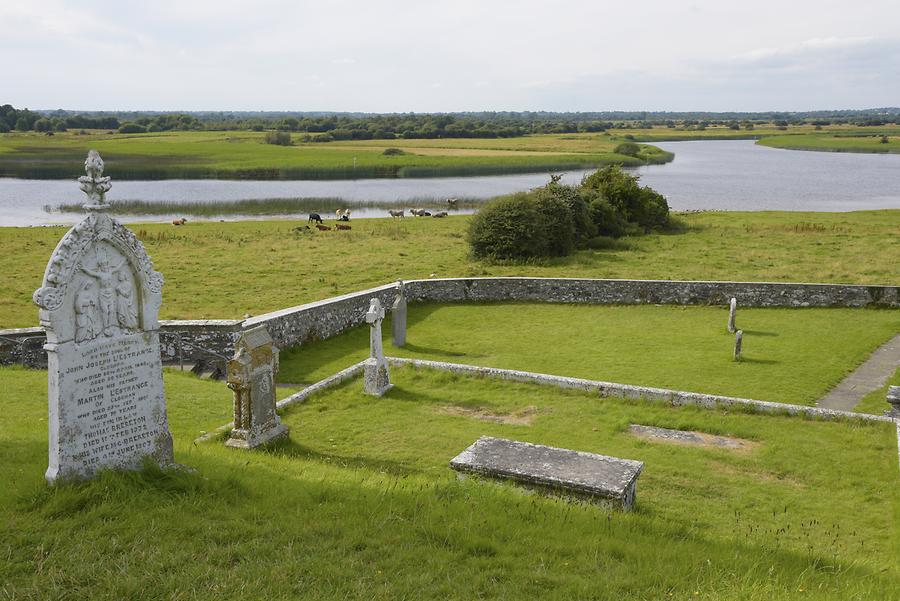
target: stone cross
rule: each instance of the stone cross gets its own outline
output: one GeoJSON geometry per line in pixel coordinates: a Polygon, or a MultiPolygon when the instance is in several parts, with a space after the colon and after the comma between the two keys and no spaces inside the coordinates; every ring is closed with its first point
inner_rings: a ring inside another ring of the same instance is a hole
{"type": "Polygon", "coordinates": [[[733,357],[734,361],[741,361],[742,355],[742,346],[743,330],[737,330],[735,334],[734,351],[733,357]]]}
{"type": "Polygon", "coordinates": [[[275,346],[265,326],[258,326],[243,333],[237,343],[235,355],[227,364],[227,385],[233,391],[234,427],[226,444],[231,447],[247,449],[256,447],[287,435],[288,427],[281,423],[276,411],[276,397],[275,378],[279,365],[279,351],[275,346]]]}
{"type": "Polygon", "coordinates": [[[729,315],[727,328],[730,333],[736,333],[736,327],[735,323],[736,315],[737,302],[736,298],[731,298],[730,303],[729,315]]]}
{"type": "Polygon", "coordinates": [[[387,362],[383,353],[381,324],[384,318],[385,313],[378,298],[371,298],[370,307],[366,315],[366,321],[370,326],[370,358],[366,360],[364,372],[364,391],[368,394],[380,397],[392,387],[390,380],[387,362]]]}
{"type": "Polygon", "coordinates": [[[41,287],[32,295],[47,337],[49,417],[49,464],[45,477],[50,482],[90,477],[102,469],[139,469],[146,457],[162,466],[173,465],[173,447],[167,419],[160,354],[158,313],[161,305],[163,278],[155,269],[141,242],[125,227],[109,215],[105,195],[111,186],[109,177],[103,177],[103,162],[98,152],[91,150],[85,163],[86,176],[79,178],[80,187],[88,197],[86,217],[65,234],[50,257],[41,287]]]}
{"type": "Polygon", "coordinates": [[[900,419],[900,386],[889,386],[887,396],[887,402],[891,405],[891,409],[886,412],[887,415],[896,419],[900,419]]]}
{"type": "Polygon", "coordinates": [[[393,346],[399,348],[405,346],[406,340],[407,318],[407,301],[405,297],[405,285],[401,279],[398,283],[398,292],[392,307],[392,340],[393,346]]]}

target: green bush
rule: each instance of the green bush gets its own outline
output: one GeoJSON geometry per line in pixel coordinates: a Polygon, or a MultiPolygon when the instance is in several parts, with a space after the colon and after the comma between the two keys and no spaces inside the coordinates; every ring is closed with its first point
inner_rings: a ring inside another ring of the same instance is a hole
{"type": "Polygon", "coordinates": [[[533,197],[539,215],[540,225],[545,231],[546,246],[545,256],[567,256],[574,250],[576,239],[576,231],[572,214],[568,204],[548,186],[535,191],[533,197]]]}
{"type": "Polygon", "coordinates": [[[268,144],[286,146],[292,145],[292,140],[290,132],[286,131],[270,131],[265,134],[264,142],[268,144]]]}
{"type": "Polygon", "coordinates": [[[640,145],[636,143],[632,142],[625,142],[620,144],[615,147],[614,152],[620,154],[634,157],[638,155],[641,149],[640,145]]]}
{"type": "Polygon", "coordinates": [[[382,154],[389,156],[396,155],[402,155],[406,154],[402,149],[393,147],[385,148],[382,154]]]}
{"type": "Polygon", "coordinates": [[[118,132],[124,134],[146,133],[147,131],[146,127],[136,123],[125,123],[119,127],[118,132]]]}
{"type": "MultiPolygon", "coordinates": [[[[626,173],[620,166],[612,165],[599,170],[583,180],[582,187],[591,198],[591,203],[598,198],[605,199],[623,220],[645,228],[654,228],[664,226],[668,219],[669,209],[664,197],[648,187],[639,187],[638,177],[626,173]]],[[[595,220],[599,233],[603,233],[604,225],[595,220]]],[[[597,214],[604,214],[604,209],[597,214]]]]}
{"type": "Polygon", "coordinates": [[[483,258],[503,260],[517,260],[545,256],[547,249],[546,229],[541,222],[542,217],[531,193],[521,192],[508,196],[500,197],[486,204],[471,220],[468,235],[468,239],[472,253],[477,258],[483,258]]]}
{"type": "Polygon", "coordinates": [[[590,202],[589,207],[590,215],[596,231],[598,235],[609,237],[619,237],[625,235],[628,231],[628,224],[622,216],[609,201],[599,196],[590,202]]]}

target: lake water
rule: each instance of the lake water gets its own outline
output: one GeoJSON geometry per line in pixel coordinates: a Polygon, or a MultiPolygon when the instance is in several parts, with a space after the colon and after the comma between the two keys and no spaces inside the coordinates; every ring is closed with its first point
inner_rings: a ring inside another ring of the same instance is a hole
{"type": "MultiPolygon", "coordinates": [[[[637,168],[643,182],[664,194],[673,210],[708,209],[725,210],[846,211],[900,207],[900,155],[833,153],[779,150],[756,145],[751,141],[693,141],[656,143],[660,147],[675,153],[675,160],[668,164],[637,168]]],[[[481,199],[543,185],[549,179],[547,174],[411,179],[374,179],[327,181],[256,181],[200,180],[116,181],[112,172],[113,186],[107,198],[112,201],[123,200],[212,202],[249,199],[335,197],[353,201],[375,202],[378,206],[354,209],[354,216],[385,216],[385,207],[410,206],[440,207],[448,197],[481,199]]],[[[83,196],[75,182],[55,180],[25,180],[0,178],[0,225],[36,225],[77,222],[81,216],[44,210],[65,203],[81,203],[83,196]]],[[[124,221],[164,221],[176,216],[123,216],[124,221]]],[[[566,172],[564,182],[577,183],[586,171],[566,172]]],[[[247,216],[229,215],[225,219],[239,219],[247,216]]]]}

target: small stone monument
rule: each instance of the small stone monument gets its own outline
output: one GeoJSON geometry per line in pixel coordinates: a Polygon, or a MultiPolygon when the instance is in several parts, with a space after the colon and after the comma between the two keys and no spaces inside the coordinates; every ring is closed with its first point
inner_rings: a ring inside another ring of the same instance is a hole
{"type": "Polygon", "coordinates": [[[370,307],[366,315],[366,322],[370,324],[370,358],[366,360],[364,371],[364,390],[366,394],[382,397],[393,386],[390,381],[388,366],[383,353],[381,324],[385,314],[380,302],[377,298],[371,298],[370,307]]]}
{"type": "Polygon", "coordinates": [[[887,415],[896,419],[900,419],[900,386],[889,386],[886,400],[891,405],[891,409],[885,412],[887,415]]]}
{"type": "Polygon", "coordinates": [[[734,361],[741,361],[742,355],[742,346],[743,330],[736,330],[735,337],[733,357],[734,361]]]}
{"type": "Polygon", "coordinates": [[[227,365],[227,385],[233,392],[234,427],[229,438],[226,442],[227,446],[247,449],[259,446],[286,435],[289,427],[281,423],[276,411],[275,378],[279,365],[279,351],[275,346],[265,326],[259,326],[243,333],[236,345],[236,353],[227,365]]]}
{"type": "Polygon", "coordinates": [[[139,469],[146,457],[163,466],[173,464],[172,438],[168,426],[160,357],[158,313],[161,304],[163,277],[154,270],[149,255],[133,233],[107,214],[106,192],[111,188],[110,178],[103,176],[104,164],[99,154],[91,149],[85,162],[86,176],[79,177],[80,189],[88,195],[87,216],[65,234],[50,257],[41,286],[33,296],[47,340],[49,416],[49,466],[44,477],[50,482],[90,477],[102,469],[139,469]]]}
{"type": "Polygon", "coordinates": [[[396,298],[392,306],[392,340],[393,346],[399,348],[405,346],[406,340],[407,312],[407,301],[405,297],[405,285],[401,279],[398,283],[398,290],[396,298]]]}
{"type": "Polygon", "coordinates": [[[736,324],[735,326],[736,314],[737,302],[736,298],[731,298],[730,303],[729,316],[727,328],[730,333],[736,333],[736,324]]]}

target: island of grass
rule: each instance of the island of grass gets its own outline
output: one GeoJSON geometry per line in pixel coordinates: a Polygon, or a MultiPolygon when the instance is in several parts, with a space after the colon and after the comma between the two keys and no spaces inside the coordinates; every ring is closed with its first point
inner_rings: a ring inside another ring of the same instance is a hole
{"type": "Polygon", "coordinates": [[[121,180],[138,179],[345,179],[391,177],[463,176],[556,171],[593,168],[610,164],[633,166],[670,161],[674,155],[649,145],[641,145],[635,154],[621,154],[616,151],[622,140],[601,134],[574,137],[543,135],[506,139],[379,140],[323,143],[297,141],[291,145],[265,144],[265,133],[242,131],[163,132],[150,134],[127,134],[93,131],[85,135],[73,132],[58,133],[51,137],[35,133],[9,133],[0,135],[0,176],[37,179],[61,179],[79,177],[84,155],[90,149],[97,149],[104,158],[108,170],[121,180]],[[389,148],[399,148],[401,153],[384,153],[389,148]]]}
{"type": "Polygon", "coordinates": [[[231,397],[226,387],[172,371],[164,377],[177,461],[197,471],[108,473],[89,483],[47,488],[42,477],[46,464],[46,372],[0,367],[5,423],[0,435],[5,460],[0,463],[3,555],[0,572],[4,592],[12,598],[162,599],[214,595],[219,599],[270,598],[350,599],[597,598],[623,599],[792,600],[898,599],[898,505],[896,431],[892,424],[832,422],[600,398],[575,392],[404,368],[391,370],[395,388],[382,399],[367,397],[358,378],[287,409],[281,418],[291,427],[290,440],[265,451],[246,453],[224,447],[222,435],[196,444],[194,438],[230,420],[231,397]],[[628,514],[529,493],[513,485],[458,479],[448,466],[449,460],[483,434],[644,461],[634,512],[628,514]],[[747,444],[742,450],[672,444],[635,437],[629,430],[631,423],[738,438],[747,444]]]}

